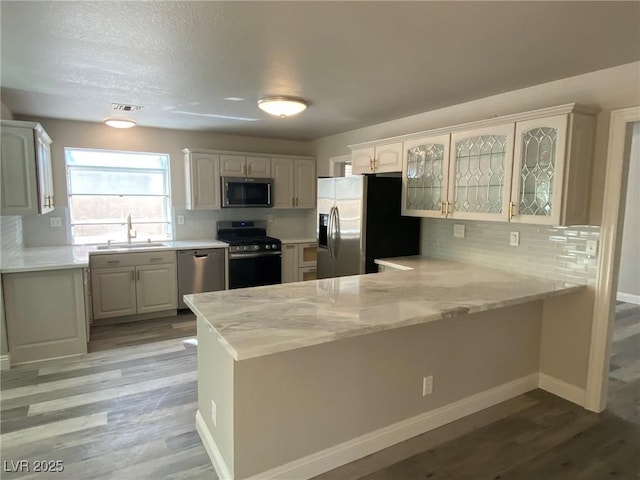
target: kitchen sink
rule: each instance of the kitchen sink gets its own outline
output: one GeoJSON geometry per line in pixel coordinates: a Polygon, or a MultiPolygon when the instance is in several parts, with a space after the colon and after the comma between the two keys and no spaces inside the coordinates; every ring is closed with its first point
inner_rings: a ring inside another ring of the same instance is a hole
{"type": "Polygon", "coordinates": [[[139,243],[130,243],[132,244],[124,243],[114,243],[98,245],[96,248],[99,250],[112,250],[135,249],[157,247],[164,247],[167,245],[165,243],[157,242],[141,242],[139,243]]]}

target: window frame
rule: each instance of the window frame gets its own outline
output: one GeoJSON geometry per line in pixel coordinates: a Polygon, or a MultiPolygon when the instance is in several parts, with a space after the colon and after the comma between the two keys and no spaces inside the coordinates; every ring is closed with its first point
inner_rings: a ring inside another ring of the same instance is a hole
{"type": "MultiPolygon", "coordinates": [[[[115,225],[126,226],[126,220],[114,221],[94,221],[90,222],[82,221],[73,222],[72,207],[72,197],[92,196],[113,197],[163,197],[162,208],[166,218],[153,221],[133,219],[133,224],[142,225],[148,224],[161,225],[164,231],[164,237],[158,240],[170,241],[173,237],[173,230],[171,192],[171,168],[170,155],[166,153],[148,152],[76,147],[64,147],[65,176],[67,191],[67,203],[69,211],[69,235],[72,245],[94,245],[111,241],[119,241],[123,239],[111,239],[105,238],[103,242],[78,242],[74,232],[74,226],[115,225]],[[130,193],[102,193],[98,194],[88,193],[73,193],[71,183],[71,170],[92,172],[155,173],[162,172],[163,178],[164,194],[130,193]],[[77,165],[70,165],[68,159],[73,151],[92,152],[104,154],[122,154],[164,157],[165,167],[159,168],[141,167],[143,168],[108,166],[104,165],[97,166],[77,165]]],[[[140,242],[144,240],[136,240],[140,242]]]]}

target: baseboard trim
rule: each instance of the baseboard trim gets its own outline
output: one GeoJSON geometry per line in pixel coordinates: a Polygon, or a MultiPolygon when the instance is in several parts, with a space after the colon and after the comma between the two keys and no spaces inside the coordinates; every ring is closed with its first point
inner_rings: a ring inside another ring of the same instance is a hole
{"type": "MultiPolygon", "coordinates": [[[[388,426],[307,456],[250,477],[246,480],[289,479],[308,479],[408,439],[464,417],[537,388],[538,384],[538,374],[536,373],[518,379],[447,405],[388,426]]],[[[215,466],[211,450],[205,445],[215,466]]],[[[220,471],[216,468],[220,477],[225,478],[220,471]]],[[[201,427],[207,428],[203,421],[201,427]]],[[[207,435],[201,434],[201,438],[207,435]]]]}
{"type": "Polygon", "coordinates": [[[640,305],[640,295],[637,295],[629,294],[621,292],[617,292],[616,296],[616,300],[618,301],[635,304],[640,305]]]}
{"type": "Polygon", "coordinates": [[[233,480],[233,476],[222,456],[199,410],[198,410],[195,417],[196,423],[196,429],[205,448],[218,476],[219,480],[233,480]]]}
{"type": "Polygon", "coordinates": [[[578,405],[584,407],[586,398],[586,391],[576,386],[563,381],[557,378],[539,372],[539,380],[538,387],[546,391],[578,405]]]}
{"type": "Polygon", "coordinates": [[[0,358],[0,370],[6,370],[10,369],[10,363],[9,356],[7,355],[1,355],[0,358]]]}

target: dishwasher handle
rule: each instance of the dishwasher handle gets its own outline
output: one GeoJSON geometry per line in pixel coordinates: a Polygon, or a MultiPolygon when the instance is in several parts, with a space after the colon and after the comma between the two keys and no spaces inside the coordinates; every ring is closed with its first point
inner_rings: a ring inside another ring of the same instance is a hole
{"type": "Polygon", "coordinates": [[[208,252],[207,254],[199,254],[197,253],[193,255],[196,258],[208,258],[209,256],[208,252]]]}

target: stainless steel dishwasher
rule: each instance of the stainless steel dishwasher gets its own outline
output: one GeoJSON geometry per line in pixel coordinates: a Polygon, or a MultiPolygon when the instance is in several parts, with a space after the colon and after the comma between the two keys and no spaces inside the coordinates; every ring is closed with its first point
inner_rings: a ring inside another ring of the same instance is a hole
{"type": "Polygon", "coordinates": [[[183,295],[194,293],[199,293],[222,290],[225,288],[225,256],[224,249],[220,248],[216,249],[205,249],[177,250],[177,257],[178,293],[178,308],[188,308],[183,299],[183,295]]]}

